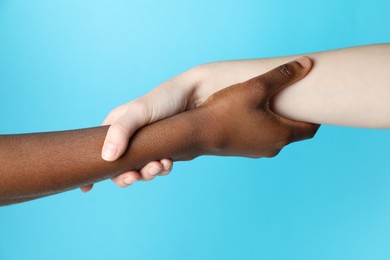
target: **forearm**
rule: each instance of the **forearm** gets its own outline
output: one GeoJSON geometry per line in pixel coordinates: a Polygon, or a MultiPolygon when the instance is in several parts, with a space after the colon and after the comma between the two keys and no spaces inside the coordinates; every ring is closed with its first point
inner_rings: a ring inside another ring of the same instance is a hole
{"type": "Polygon", "coordinates": [[[184,113],[158,122],[140,129],[133,138],[126,153],[118,160],[114,162],[107,162],[101,159],[101,149],[108,127],[102,127],[60,132],[0,136],[0,204],[5,205],[46,196],[110,178],[130,169],[138,169],[150,161],[165,157],[180,160],[192,159],[200,154],[205,146],[202,139],[202,135],[197,127],[206,123],[199,120],[205,120],[200,118],[198,110],[184,113]]]}
{"type": "Polygon", "coordinates": [[[321,53],[310,54],[315,64],[310,74],[304,79],[291,88],[287,88],[276,97],[275,104],[276,111],[287,117],[297,120],[324,124],[341,125],[361,127],[390,128],[390,105],[389,101],[390,95],[390,44],[385,45],[376,45],[339,50],[321,53]]]}
{"type": "MultiPolygon", "coordinates": [[[[282,91],[275,97],[273,105],[275,111],[283,116],[300,121],[322,124],[341,125],[359,127],[390,128],[390,103],[388,102],[390,95],[390,44],[357,47],[332,51],[305,54],[314,60],[314,67],[307,77],[282,91]]],[[[228,75],[220,75],[222,86],[226,86],[243,81],[265,72],[272,68],[295,58],[293,55],[289,57],[283,57],[264,59],[242,60],[221,62],[224,67],[218,71],[233,71],[228,75]]],[[[206,64],[205,71],[216,68],[222,64],[218,63],[206,64]]],[[[211,87],[207,86],[212,91],[216,91],[211,87]]],[[[220,87],[219,83],[213,85],[220,87]]]]}

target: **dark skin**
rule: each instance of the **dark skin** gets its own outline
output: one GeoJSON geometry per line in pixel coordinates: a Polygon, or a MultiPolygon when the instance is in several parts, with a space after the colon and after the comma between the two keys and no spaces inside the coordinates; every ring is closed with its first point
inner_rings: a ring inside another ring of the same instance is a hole
{"type": "Polygon", "coordinates": [[[130,169],[139,169],[150,161],[166,158],[170,158],[174,161],[191,160],[201,155],[243,156],[255,158],[276,156],[286,144],[313,137],[319,126],[290,120],[275,114],[270,107],[273,96],[282,89],[304,77],[310,71],[311,63],[308,58],[304,58],[299,62],[295,61],[281,66],[267,73],[242,83],[228,87],[214,94],[197,108],[143,127],[132,137],[128,149],[122,157],[114,162],[107,162],[100,158],[101,150],[108,127],[102,127],[58,132],[0,136],[0,205],[7,205],[43,197],[83,186],[113,177],[130,169]]]}

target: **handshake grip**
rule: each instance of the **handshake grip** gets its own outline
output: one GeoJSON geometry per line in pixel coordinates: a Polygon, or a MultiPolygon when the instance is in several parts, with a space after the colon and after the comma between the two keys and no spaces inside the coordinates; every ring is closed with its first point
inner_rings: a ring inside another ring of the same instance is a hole
{"type": "Polygon", "coordinates": [[[314,137],[319,125],[293,121],[274,113],[271,109],[272,97],[284,88],[303,78],[310,70],[312,62],[309,58],[303,57],[245,82],[228,87],[211,95],[201,106],[143,127],[136,132],[131,139],[127,151],[116,161],[108,162],[101,159],[101,151],[108,126],[85,129],[57,132],[0,136],[0,204],[8,204],[37,198],[80,187],[116,176],[121,173],[133,169],[139,169],[150,161],[166,158],[170,158],[174,161],[190,160],[201,155],[243,156],[255,158],[262,157],[272,157],[278,154],[283,147],[290,143],[314,137]]]}

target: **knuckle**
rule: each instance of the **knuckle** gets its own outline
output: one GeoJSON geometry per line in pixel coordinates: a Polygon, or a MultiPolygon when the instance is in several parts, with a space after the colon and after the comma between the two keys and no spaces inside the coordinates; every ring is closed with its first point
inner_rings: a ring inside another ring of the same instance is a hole
{"type": "Polygon", "coordinates": [[[256,91],[255,95],[256,94],[258,96],[263,96],[266,94],[267,94],[269,88],[267,83],[264,79],[260,77],[258,77],[251,79],[248,83],[249,87],[250,87],[256,91]]]}
{"type": "Polygon", "coordinates": [[[287,145],[291,143],[294,138],[294,130],[290,128],[285,128],[281,129],[275,134],[274,139],[274,147],[278,149],[280,149],[287,145]]]}
{"type": "Polygon", "coordinates": [[[141,101],[134,101],[134,102],[127,106],[126,110],[122,116],[116,120],[111,123],[112,130],[113,129],[115,129],[121,133],[122,133],[127,136],[128,135],[132,132],[132,129],[141,127],[148,123],[149,123],[149,119],[148,119],[150,115],[148,111],[147,107],[145,103],[141,101]],[[131,117],[135,119],[133,120],[127,120],[126,117],[131,117]]]}
{"type": "Polygon", "coordinates": [[[110,112],[109,113],[106,117],[102,123],[102,125],[111,125],[113,121],[115,121],[117,117],[118,113],[115,109],[110,112]]]}
{"type": "Polygon", "coordinates": [[[309,124],[311,125],[306,126],[302,129],[296,129],[293,140],[292,140],[293,142],[298,141],[310,139],[314,137],[319,127],[319,125],[309,124]]]}
{"type": "Polygon", "coordinates": [[[277,70],[281,76],[282,78],[287,79],[293,78],[296,74],[295,70],[291,64],[286,64],[279,66],[277,70]]]}
{"type": "Polygon", "coordinates": [[[117,116],[117,115],[119,112],[121,108],[122,107],[117,107],[113,109],[112,109],[107,116],[107,118],[112,118],[116,116],[117,116]]]}
{"type": "Polygon", "coordinates": [[[321,125],[313,125],[311,130],[308,135],[308,139],[309,139],[313,138],[316,134],[320,126],[321,125]]]}
{"type": "Polygon", "coordinates": [[[271,158],[275,157],[280,153],[281,149],[275,149],[270,151],[263,157],[271,158]]]}
{"type": "Polygon", "coordinates": [[[193,80],[193,84],[196,85],[201,85],[206,77],[208,72],[208,64],[202,64],[194,67],[185,72],[182,76],[193,80]]]}
{"type": "Polygon", "coordinates": [[[312,139],[315,135],[315,131],[311,131],[305,135],[305,140],[312,139]]]}
{"type": "Polygon", "coordinates": [[[129,131],[129,126],[124,123],[125,122],[119,121],[115,121],[117,122],[114,122],[111,126],[112,129],[116,129],[117,132],[118,130],[121,134],[128,135],[129,131]]]}
{"type": "Polygon", "coordinates": [[[280,148],[284,147],[289,144],[291,143],[291,138],[287,137],[286,138],[282,138],[277,141],[275,145],[276,147],[280,148]]]}
{"type": "Polygon", "coordinates": [[[121,117],[124,113],[126,110],[127,105],[128,107],[128,103],[123,105],[122,105],[115,108],[110,111],[106,118],[107,119],[111,120],[109,121],[114,121],[121,117]]]}
{"type": "Polygon", "coordinates": [[[259,91],[264,92],[269,88],[267,88],[267,84],[263,79],[259,78],[258,79],[254,79],[253,85],[254,85],[259,91]]]}
{"type": "Polygon", "coordinates": [[[127,109],[126,113],[130,116],[135,116],[136,119],[137,117],[138,122],[141,126],[145,124],[149,123],[151,116],[152,116],[151,109],[149,109],[147,103],[141,98],[134,100],[127,108],[127,109]]]}
{"type": "Polygon", "coordinates": [[[252,158],[272,158],[276,156],[280,152],[281,148],[271,148],[266,151],[263,150],[253,154],[247,155],[247,157],[252,158]]]}

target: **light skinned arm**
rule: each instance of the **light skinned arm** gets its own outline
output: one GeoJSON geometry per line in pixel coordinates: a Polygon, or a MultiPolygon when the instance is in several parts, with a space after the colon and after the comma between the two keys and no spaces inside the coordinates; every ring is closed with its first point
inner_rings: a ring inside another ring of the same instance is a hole
{"type": "Polygon", "coordinates": [[[12,135],[0,135],[0,205],[6,205],[54,194],[109,178],[129,169],[139,169],[148,162],[157,158],[168,157],[175,161],[182,160],[189,160],[204,154],[216,155],[258,157],[273,157],[286,145],[293,142],[311,138],[318,129],[318,125],[293,121],[275,114],[270,107],[270,100],[277,92],[304,77],[311,69],[311,61],[307,57],[302,59],[283,65],[265,74],[221,90],[213,95],[201,106],[146,126],[137,131],[130,141],[129,146],[123,156],[114,162],[108,162],[101,159],[100,150],[109,127],[104,127],[58,132],[12,135]]]}
{"type": "MultiPolygon", "coordinates": [[[[285,89],[276,96],[274,102],[274,108],[276,112],[286,117],[300,121],[332,125],[368,128],[390,128],[390,102],[388,102],[390,95],[390,44],[383,44],[379,45],[372,45],[308,54],[315,63],[310,74],[291,88],[285,89]]],[[[252,77],[260,71],[262,73],[295,57],[291,56],[278,58],[220,62],[207,64],[201,70],[206,74],[205,78],[215,77],[216,82],[208,82],[201,86],[198,103],[201,103],[204,97],[218,90],[218,86],[223,79],[227,85],[240,82],[252,77]],[[220,73],[231,75],[226,77],[220,73]]]]}
{"type": "MultiPolygon", "coordinates": [[[[285,89],[276,96],[272,106],[275,111],[286,117],[300,121],[324,124],[371,128],[390,128],[390,67],[390,44],[379,44],[308,54],[314,60],[314,66],[311,73],[292,87],[285,89]]],[[[212,94],[227,86],[245,81],[278,65],[295,58],[296,56],[274,58],[224,61],[205,64],[193,68],[163,83],[144,96],[116,108],[107,116],[105,123],[111,125],[106,138],[103,153],[106,147],[115,147],[112,156],[102,156],[107,160],[112,161],[119,157],[126,148],[129,136],[141,126],[199,106],[212,94]]],[[[123,187],[128,186],[123,180],[127,178],[139,179],[154,178],[145,171],[139,174],[134,171],[130,171],[113,178],[116,184],[123,187]]]]}

